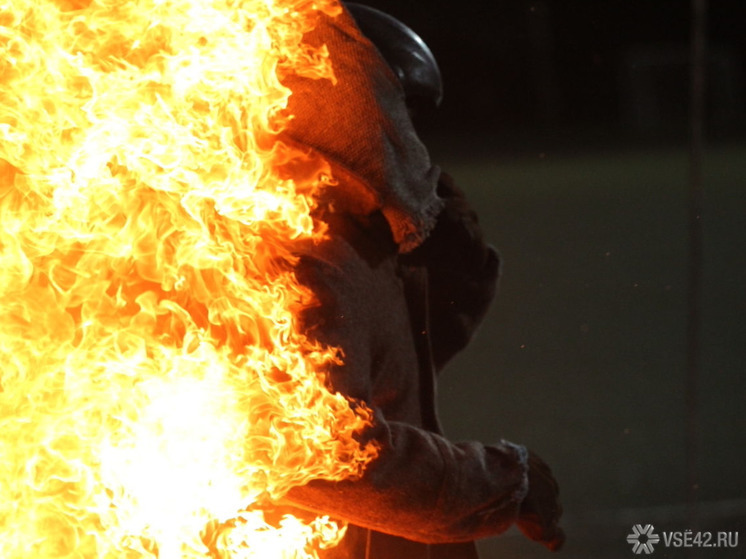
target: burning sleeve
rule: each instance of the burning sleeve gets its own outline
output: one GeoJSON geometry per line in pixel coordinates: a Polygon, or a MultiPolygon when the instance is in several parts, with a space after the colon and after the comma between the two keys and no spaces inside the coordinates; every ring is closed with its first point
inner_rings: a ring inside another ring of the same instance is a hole
{"type": "Polygon", "coordinates": [[[526,452],[523,447],[502,441],[494,445],[485,445],[475,442],[453,444],[440,436],[403,423],[389,422],[379,415],[369,434],[381,445],[381,453],[359,480],[335,482],[314,481],[290,491],[289,499],[294,505],[342,519],[362,527],[429,544],[464,542],[500,534],[516,520],[520,504],[526,492],[525,466],[526,452]]]}
{"type": "Polygon", "coordinates": [[[468,541],[501,533],[514,522],[527,489],[526,449],[503,441],[490,446],[475,442],[453,443],[438,434],[417,427],[416,415],[417,361],[411,358],[411,330],[399,279],[396,274],[395,253],[391,258],[379,248],[386,245],[385,235],[377,238],[368,231],[358,234],[354,230],[342,236],[334,233],[318,254],[303,255],[298,275],[317,293],[320,304],[306,317],[309,333],[324,343],[343,348],[344,364],[330,373],[332,388],[374,409],[374,422],[362,435],[362,444],[372,440],[379,448],[379,455],[367,467],[360,479],[331,482],[317,480],[291,490],[287,498],[293,505],[342,519],[359,526],[425,543],[442,543],[468,541]]]}

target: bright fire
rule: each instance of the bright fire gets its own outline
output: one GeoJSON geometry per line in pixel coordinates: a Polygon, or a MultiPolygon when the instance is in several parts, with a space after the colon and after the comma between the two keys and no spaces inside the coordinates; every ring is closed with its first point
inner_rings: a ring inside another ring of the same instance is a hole
{"type": "Polygon", "coordinates": [[[0,556],[4,559],[123,558],[310,558],[340,540],[345,527],[325,517],[298,518],[272,510],[272,504],[292,487],[313,480],[357,477],[376,450],[359,446],[354,437],[371,419],[368,411],[325,389],[325,372],[340,353],[303,336],[296,314],[314,298],[293,276],[293,244],[323,239],[324,225],[311,218],[315,194],[332,183],[326,162],[276,141],[289,116],[284,111],[291,92],[280,83],[288,75],[334,80],[329,53],[302,43],[320,12],[333,16],[342,8],[333,0],[12,0],[0,6],[0,556]]]}

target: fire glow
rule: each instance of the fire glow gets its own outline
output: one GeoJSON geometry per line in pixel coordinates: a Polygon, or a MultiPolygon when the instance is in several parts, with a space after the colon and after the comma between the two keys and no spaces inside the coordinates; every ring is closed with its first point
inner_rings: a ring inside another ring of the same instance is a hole
{"type": "Polygon", "coordinates": [[[265,513],[292,487],[314,479],[335,480],[358,477],[376,449],[360,447],[353,436],[370,422],[369,410],[325,389],[325,372],[340,353],[304,336],[297,324],[298,311],[315,301],[293,274],[295,243],[321,242],[325,228],[311,217],[318,191],[333,184],[325,161],[277,140],[289,116],[284,110],[291,92],[281,84],[284,76],[335,80],[328,51],[302,43],[321,11],[331,16],[342,10],[335,0],[61,0],[13,0],[0,6],[0,531],[0,555],[3,559],[124,558],[310,558],[340,540],[345,527],[330,519],[265,513]]]}

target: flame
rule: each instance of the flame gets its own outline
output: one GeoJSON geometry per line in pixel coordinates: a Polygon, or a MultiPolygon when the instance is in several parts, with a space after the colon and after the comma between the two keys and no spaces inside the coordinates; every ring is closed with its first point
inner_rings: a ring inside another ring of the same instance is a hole
{"type": "Polygon", "coordinates": [[[377,449],[360,446],[354,436],[370,423],[370,411],[325,388],[325,371],[340,359],[340,349],[322,346],[299,331],[297,313],[315,300],[294,276],[293,246],[323,239],[326,227],[312,217],[318,191],[333,184],[326,161],[283,144],[276,138],[291,117],[285,110],[291,92],[281,84],[285,75],[335,80],[328,51],[302,42],[322,13],[333,17],[342,9],[335,0],[13,0],[0,6],[0,418],[0,558],[311,558],[341,540],[345,526],[328,518],[265,512],[290,488],[313,479],[335,480],[358,477],[377,449]]]}

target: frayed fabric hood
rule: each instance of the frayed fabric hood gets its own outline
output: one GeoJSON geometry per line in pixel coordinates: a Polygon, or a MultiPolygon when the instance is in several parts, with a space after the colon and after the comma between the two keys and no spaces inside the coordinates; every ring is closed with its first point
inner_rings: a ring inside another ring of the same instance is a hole
{"type": "Polygon", "coordinates": [[[327,46],[337,84],[327,79],[313,79],[294,75],[283,78],[283,83],[292,90],[288,110],[293,117],[282,136],[283,140],[298,147],[312,150],[327,160],[337,185],[328,188],[325,194],[336,211],[361,216],[381,211],[386,218],[401,252],[409,252],[423,242],[435,224],[435,219],[444,204],[435,192],[440,170],[431,164],[427,150],[417,136],[407,110],[403,89],[377,49],[359,30],[350,14],[344,9],[336,18],[320,13],[318,26],[305,36],[305,41],[315,47],[327,46]]]}

